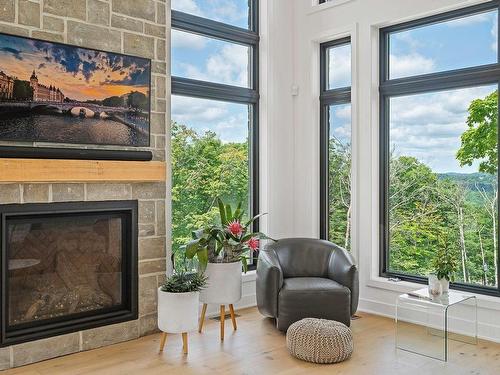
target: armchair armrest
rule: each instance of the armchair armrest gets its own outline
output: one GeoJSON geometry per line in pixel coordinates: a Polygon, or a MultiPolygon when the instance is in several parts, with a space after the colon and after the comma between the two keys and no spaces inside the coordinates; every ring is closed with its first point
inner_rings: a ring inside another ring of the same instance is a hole
{"type": "Polygon", "coordinates": [[[330,258],[328,269],[328,274],[329,278],[350,289],[351,293],[351,315],[354,315],[357,309],[359,297],[359,280],[358,269],[355,263],[354,257],[346,250],[334,244],[334,250],[330,258]]]}
{"type": "Polygon", "coordinates": [[[276,254],[273,249],[268,249],[260,251],[257,264],[256,287],[257,306],[261,314],[270,317],[277,317],[278,311],[278,294],[283,284],[283,273],[276,254]]]}

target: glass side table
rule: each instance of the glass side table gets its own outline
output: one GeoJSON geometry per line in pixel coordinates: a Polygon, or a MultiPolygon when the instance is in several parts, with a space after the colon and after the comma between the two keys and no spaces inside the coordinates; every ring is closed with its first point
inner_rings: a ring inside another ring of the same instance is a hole
{"type": "Polygon", "coordinates": [[[451,290],[446,294],[433,298],[428,292],[427,287],[407,294],[402,294],[397,298],[396,309],[396,348],[444,361],[448,361],[449,340],[453,340],[477,345],[477,301],[475,296],[462,294],[451,290]]]}

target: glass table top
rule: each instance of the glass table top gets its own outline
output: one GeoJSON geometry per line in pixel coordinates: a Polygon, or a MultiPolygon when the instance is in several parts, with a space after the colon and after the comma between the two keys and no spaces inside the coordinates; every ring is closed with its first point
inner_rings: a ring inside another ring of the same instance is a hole
{"type": "Polygon", "coordinates": [[[437,307],[440,306],[445,307],[453,305],[475,298],[475,295],[468,295],[458,292],[449,290],[449,292],[440,296],[433,296],[429,293],[428,288],[424,288],[404,294],[399,296],[399,299],[405,299],[414,302],[425,304],[429,304],[437,307]]]}

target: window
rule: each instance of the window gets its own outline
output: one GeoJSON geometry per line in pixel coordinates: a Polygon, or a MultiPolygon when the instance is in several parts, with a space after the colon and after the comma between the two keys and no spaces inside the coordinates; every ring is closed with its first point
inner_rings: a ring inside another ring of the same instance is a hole
{"type": "Polygon", "coordinates": [[[320,232],[321,238],[329,240],[347,249],[351,249],[351,214],[352,210],[351,193],[351,56],[351,45],[349,37],[336,41],[325,43],[320,46],[321,91],[320,100],[321,111],[320,132],[320,232]]]}
{"type": "Polygon", "coordinates": [[[228,203],[235,205],[242,199],[248,216],[258,213],[258,49],[259,43],[256,0],[240,0],[231,2],[216,0],[210,2],[194,0],[188,1],[172,0],[171,66],[172,70],[172,228],[174,263],[176,270],[191,270],[196,267],[184,258],[179,248],[191,239],[191,231],[215,221],[219,215],[214,200],[219,196],[228,203]]]}
{"type": "Polygon", "coordinates": [[[427,275],[433,271],[433,261],[439,249],[446,249],[456,258],[457,266],[453,288],[495,295],[499,295],[498,222],[498,87],[500,75],[500,66],[498,62],[498,3],[491,2],[382,29],[380,33],[380,181],[381,275],[425,283],[427,275]]]}

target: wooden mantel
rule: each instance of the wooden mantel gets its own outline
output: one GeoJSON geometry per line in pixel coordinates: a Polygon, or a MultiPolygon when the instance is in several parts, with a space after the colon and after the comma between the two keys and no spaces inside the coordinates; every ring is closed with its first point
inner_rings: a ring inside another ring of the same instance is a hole
{"type": "Polygon", "coordinates": [[[42,159],[20,159],[0,158],[0,182],[85,182],[108,181],[149,182],[166,181],[166,162],[152,161],[147,162],[139,161],[109,161],[42,159]]]}

